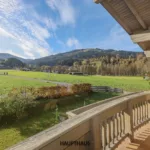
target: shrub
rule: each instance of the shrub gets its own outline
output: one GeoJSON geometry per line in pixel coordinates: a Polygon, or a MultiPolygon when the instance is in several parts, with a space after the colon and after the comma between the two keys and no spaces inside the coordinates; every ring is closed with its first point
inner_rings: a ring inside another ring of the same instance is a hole
{"type": "Polygon", "coordinates": [[[41,87],[37,89],[37,93],[36,94],[38,99],[47,98],[45,99],[52,98],[58,98],[70,95],[70,93],[67,88],[68,87],[62,86],[53,86],[51,87],[41,87]]]}
{"type": "MultiPolygon", "coordinates": [[[[20,93],[15,92],[14,95],[11,93],[12,95],[1,99],[0,104],[0,117],[1,119],[7,116],[13,117],[17,119],[19,119],[25,116],[26,115],[28,115],[27,110],[27,108],[31,108],[36,106],[37,105],[37,101],[36,103],[34,96],[30,93],[26,93],[26,94],[20,92],[20,93]]],[[[21,89],[20,91],[22,91],[21,89]]]]}
{"type": "Polygon", "coordinates": [[[13,88],[8,94],[9,97],[23,97],[28,99],[28,97],[34,97],[31,99],[35,98],[35,96],[37,92],[35,88],[29,87],[23,87],[19,88],[13,88]]]}
{"type": "MultiPolygon", "coordinates": [[[[92,91],[91,89],[91,85],[89,84],[75,84],[71,86],[70,85],[71,91],[68,87],[62,86],[43,87],[37,88],[25,87],[17,88],[13,88],[8,95],[8,97],[5,97],[1,98],[0,103],[0,119],[2,119],[6,117],[11,118],[19,119],[30,114],[32,114],[33,107],[35,107],[35,109],[38,104],[41,104],[41,102],[37,100],[40,99],[54,99],[64,97],[71,95],[83,93],[88,93],[92,91]]],[[[7,119],[5,120],[10,120],[8,119],[7,119]]]]}
{"type": "Polygon", "coordinates": [[[60,91],[60,95],[61,97],[68,96],[72,94],[67,87],[63,86],[61,86],[60,91]]]}
{"type": "Polygon", "coordinates": [[[91,86],[91,84],[85,83],[81,84],[76,84],[72,85],[72,91],[74,94],[78,94],[86,92],[89,93],[92,91],[91,86]]]}
{"type": "Polygon", "coordinates": [[[88,93],[92,91],[91,89],[91,85],[86,83],[83,84],[75,84],[71,86],[70,87],[70,88],[65,86],[59,86],[43,87],[45,86],[38,88],[25,87],[17,88],[13,88],[11,92],[7,95],[10,97],[25,97],[23,98],[34,97],[30,99],[52,99],[59,98],[71,95],[83,93],[87,92],[88,93]],[[71,90],[69,89],[71,88],[71,90]]]}

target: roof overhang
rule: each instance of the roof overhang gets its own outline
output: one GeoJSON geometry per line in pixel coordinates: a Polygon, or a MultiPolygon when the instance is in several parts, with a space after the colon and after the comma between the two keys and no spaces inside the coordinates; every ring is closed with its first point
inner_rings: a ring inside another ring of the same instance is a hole
{"type": "MultiPolygon", "coordinates": [[[[138,44],[145,52],[145,54],[150,54],[150,0],[94,0],[96,4],[100,3],[116,20],[126,31],[130,36],[133,42],[138,44]]],[[[150,55],[147,56],[150,57],[150,55]]]]}

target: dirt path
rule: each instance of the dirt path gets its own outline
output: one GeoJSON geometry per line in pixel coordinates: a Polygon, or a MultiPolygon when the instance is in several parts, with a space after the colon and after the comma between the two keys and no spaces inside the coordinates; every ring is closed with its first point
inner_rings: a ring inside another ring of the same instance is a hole
{"type": "Polygon", "coordinates": [[[61,82],[54,81],[42,79],[34,78],[27,77],[21,76],[9,75],[7,75],[12,77],[15,78],[20,78],[21,79],[33,81],[34,79],[34,81],[47,82],[53,83],[59,85],[68,86],[73,85],[71,83],[61,82]]]}

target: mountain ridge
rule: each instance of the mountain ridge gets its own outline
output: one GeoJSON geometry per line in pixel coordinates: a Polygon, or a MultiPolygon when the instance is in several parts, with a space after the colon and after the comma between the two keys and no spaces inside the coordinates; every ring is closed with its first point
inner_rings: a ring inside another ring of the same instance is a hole
{"type": "Polygon", "coordinates": [[[25,59],[11,54],[7,53],[0,53],[0,59],[4,59],[15,58],[23,62],[23,63],[27,63],[32,60],[30,59],[25,59]]]}
{"type": "Polygon", "coordinates": [[[20,60],[25,63],[29,64],[40,65],[47,65],[51,66],[58,65],[66,65],[71,66],[75,61],[79,61],[85,59],[100,57],[109,55],[110,56],[115,56],[119,54],[121,56],[119,57],[126,58],[130,56],[135,57],[136,57],[136,55],[140,53],[145,54],[142,52],[138,52],[122,50],[107,49],[107,50],[102,49],[98,48],[89,48],[87,49],[77,49],[67,52],[57,54],[43,57],[35,59],[26,59],[19,57],[6,53],[0,53],[0,59],[16,58],[20,60]]]}
{"type": "Polygon", "coordinates": [[[85,59],[100,57],[108,55],[112,56],[116,56],[118,54],[121,56],[119,57],[126,58],[130,56],[135,57],[136,57],[136,55],[140,53],[145,54],[142,52],[137,52],[131,51],[119,50],[107,49],[107,50],[96,48],[90,48],[88,49],[78,49],[63,53],[55,54],[57,55],[52,55],[36,59],[31,61],[30,63],[40,65],[48,65],[52,66],[57,65],[67,65],[71,66],[75,61],[79,61],[85,59]]]}

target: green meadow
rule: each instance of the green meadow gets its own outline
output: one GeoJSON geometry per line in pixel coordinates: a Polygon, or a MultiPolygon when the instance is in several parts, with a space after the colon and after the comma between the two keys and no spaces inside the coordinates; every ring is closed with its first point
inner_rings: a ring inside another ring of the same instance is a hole
{"type": "MultiPolygon", "coordinates": [[[[12,70],[0,70],[0,74],[5,73],[3,72],[8,72],[8,76],[4,75],[0,75],[0,94],[2,95],[6,93],[14,87],[20,87],[27,86],[25,87],[31,86],[29,87],[51,86],[56,85],[55,82],[76,83],[89,83],[93,85],[117,87],[118,88],[122,88],[127,91],[140,91],[149,90],[150,88],[149,82],[144,80],[142,77],[138,77],[112,76],[78,76],[66,74],[59,74],[40,72],[31,72],[12,70]],[[54,82],[49,82],[46,80],[52,81],[54,82]]],[[[4,125],[0,126],[0,149],[4,149],[17,143],[39,132],[56,124],[55,121],[55,110],[49,110],[51,111],[44,112],[38,116],[31,117],[26,119],[20,120],[9,125],[9,124],[4,125]]],[[[64,106],[59,108],[59,113],[65,113],[66,111],[81,107],[84,105],[86,100],[86,105],[101,100],[111,97],[116,96],[115,94],[107,93],[97,93],[90,97],[81,98],[81,101],[64,106]]]]}
{"type": "Polygon", "coordinates": [[[52,86],[52,85],[54,86],[55,84],[47,82],[43,82],[34,80],[29,80],[21,78],[17,77],[19,78],[8,76],[0,75],[0,94],[4,94],[9,92],[7,91],[9,91],[14,87],[21,87],[25,86],[28,87],[33,87],[48,86],[52,86]]]}
{"type": "MultiPolygon", "coordinates": [[[[29,78],[33,78],[49,80],[54,81],[60,82],[75,83],[89,83],[93,85],[117,87],[117,88],[121,88],[127,91],[140,91],[149,90],[150,88],[149,82],[144,80],[143,77],[138,77],[120,76],[102,76],[98,75],[88,76],[80,76],[65,74],[59,74],[40,72],[34,72],[28,71],[30,72],[12,70],[8,70],[6,71],[10,74],[8,75],[13,75],[17,76],[24,77],[24,79],[29,78]]],[[[4,70],[1,70],[0,72],[4,72],[4,70]]],[[[11,76],[10,79],[11,81],[11,76]]],[[[30,84],[32,84],[31,82],[30,84]]]]}

